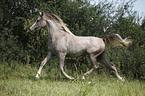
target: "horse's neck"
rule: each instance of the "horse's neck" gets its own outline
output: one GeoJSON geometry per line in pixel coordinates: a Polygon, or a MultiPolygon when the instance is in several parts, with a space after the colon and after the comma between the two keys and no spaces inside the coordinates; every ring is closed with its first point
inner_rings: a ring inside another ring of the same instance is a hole
{"type": "Polygon", "coordinates": [[[48,36],[48,40],[51,41],[53,41],[57,39],[57,37],[58,39],[61,34],[60,31],[61,31],[58,27],[54,26],[56,25],[52,23],[49,23],[49,25],[47,25],[48,36]]]}

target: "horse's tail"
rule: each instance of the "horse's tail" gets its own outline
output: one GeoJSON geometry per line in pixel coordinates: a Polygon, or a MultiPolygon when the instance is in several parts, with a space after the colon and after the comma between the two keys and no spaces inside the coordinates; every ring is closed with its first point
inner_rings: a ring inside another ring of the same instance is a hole
{"type": "Polygon", "coordinates": [[[127,46],[132,43],[132,41],[128,39],[127,38],[123,39],[122,38],[119,34],[113,34],[115,33],[108,35],[103,38],[108,45],[119,46],[124,47],[122,46],[127,46]]]}
{"type": "Polygon", "coordinates": [[[61,18],[54,14],[50,14],[52,15],[56,18],[57,18],[61,25],[65,30],[66,32],[74,36],[74,34],[68,29],[66,25],[61,18]]]}

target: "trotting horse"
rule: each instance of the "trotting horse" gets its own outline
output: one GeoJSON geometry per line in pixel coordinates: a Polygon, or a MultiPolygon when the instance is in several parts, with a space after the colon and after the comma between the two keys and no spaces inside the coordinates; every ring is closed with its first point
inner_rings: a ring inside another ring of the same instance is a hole
{"type": "Polygon", "coordinates": [[[107,66],[115,71],[116,75],[120,80],[124,81],[124,80],[118,73],[115,66],[108,61],[105,56],[105,45],[104,41],[106,41],[108,43],[118,46],[128,46],[131,42],[132,41],[127,41],[127,39],[122,39],[120,35],[119,34],[115,34],[107,35],[106,37],[102,38],[88,36],[88,37],[81,36],[77,36],[72,33],[71,32],[66,26],[60,18],[56,15],[52,14],[46,15],[45,13],[41,12],[40,11],[40,16],[38,17],[36,21],[30,28],[31,30],[40,29],[38,28],[46,27],[46,28],[48,32],[48,53],[45,59],[43,60],[37,73],[35,79],[38,79],[40,74],[43,67],[50,58],[54,55],[58,56],[59,58],[60,67],[62,72],[66,77],[70,79],[74,79],[74,78],[65,73],[63,68],[66,55],[67,56],[74,57],[84,55],[88,55],[90,60],[93,65],[93,68],[91,69],[83,75],[82,79],[86,79],[85,78],[86,75],[91,73],[93,70],[98,68],[98,66],[96,64],[96,60],[101,63],[107,66]]]}

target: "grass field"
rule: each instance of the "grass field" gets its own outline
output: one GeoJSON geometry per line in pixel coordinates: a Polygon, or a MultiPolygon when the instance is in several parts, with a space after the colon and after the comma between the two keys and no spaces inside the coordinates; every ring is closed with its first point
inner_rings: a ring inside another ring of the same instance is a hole
{"type": "Polygon", "coordinates": [[[105,74],[103,75],[99,75],[95,74],[95,72],[91,75],[89,75],[85,81],[81,81],[81,79],[80,79],[75,82],[71,81],[67,79],[60,73],[60,69],[57,69],[53,74],[48,73],[47,68],[45,68],[42,70],[42,74],[40,79],[36,81],[34,81],[34,78],[36,73],[38,69],[37,67],[32,67],[21,64],[19,64],[14,62],[10,64],[6,63],[1,63],[0,66],[0,96],[145,96],[145,81],[126,79],[126,81],[124,83],[120,81],[115,77],[107,76],[105,74]],[[55,72],[57,73],[58,70],[58,75],[55,74],[55,72]]]}

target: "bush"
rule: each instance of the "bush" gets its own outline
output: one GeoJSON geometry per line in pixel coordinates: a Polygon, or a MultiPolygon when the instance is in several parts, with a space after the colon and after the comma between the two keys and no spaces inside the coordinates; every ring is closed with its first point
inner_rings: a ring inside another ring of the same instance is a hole
{"type": "Polygon", "coordinates": [[[1,61],[5,61],[9,62],[10,61],[16,60],[20,61],[18,60],[22,61],[24,60],[25,62],[25,55],[26,55],[23,50],[23,46],[22,48],[21,42],[18,41],[18,37],[13,35],[12,34],[12,29],[4,28],[3,29],[0,34],[0,38],[1,36],[0,41],[1,41],[0,46],[0,52],[1,50],[0,55],[0,59],[1,61]]]}

